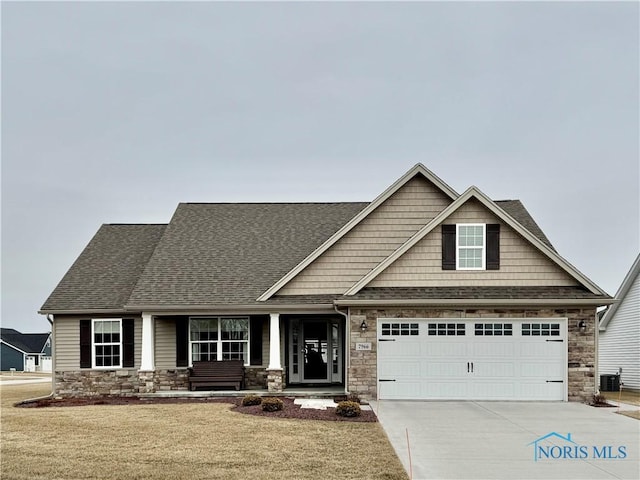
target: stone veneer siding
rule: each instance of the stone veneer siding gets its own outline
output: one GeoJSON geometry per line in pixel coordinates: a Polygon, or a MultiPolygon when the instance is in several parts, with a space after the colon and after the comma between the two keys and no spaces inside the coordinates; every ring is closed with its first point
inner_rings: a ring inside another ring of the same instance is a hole
{"type": "Polygon", "coordinates": [[[568,323],[568,401],[588,402],[596,391],[595,364],[596,350],[595,346],[596,308],[556,309],[469,309],[460,310],[391,308],[371,309],[350,309],[350,360],[348,368],[348,391],[365,399],[376,399],[378,394],[377,387],[377,318],[456,318],[465,319],[512,318],[516,319],[533,318],[566,318],[568,323]],[[355,351],[356,343],[369,342],[373,345],[371,351],[355,351]],[[579,331],[578,324],[583,319],[588,327],[584,333],[579,331]],[[360,325],[364,319],[368,325],[367,332],[361,332],[360,325]]]}
{"type": "MultiPolygon", "coordinates": [[[[110,395],[126,396],[165,391],[189,391],[189,372],[187,368],[180,368],[176,369],[160,369],[153,371],[139,371],[135,369],[55,371],[55,398],[110,395]]],[[[245,367],[245,389],[267,389],[267,375],[265,367],[245,367]]]]}
{"type": "Polygon", "coordinates": [[[245,367],[245,372],[244,376],[245,380],[245,389],[267,389],[267,373],[265,367],[245,367]]]}

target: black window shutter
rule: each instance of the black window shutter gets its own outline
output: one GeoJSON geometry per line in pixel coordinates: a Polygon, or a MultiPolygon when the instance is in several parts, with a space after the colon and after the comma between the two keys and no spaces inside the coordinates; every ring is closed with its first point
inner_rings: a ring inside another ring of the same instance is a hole
{"type": "Polygon", "coordinates": [[[500,266],[500,224],[486,224],[486,270],[499,270],[500,266]]]}
{"type": "Polygon", "coordinates": [[[262,343],[263,327],[264,321],[263,317],[251,317],[250,322],[250,365],[262,365],[262,343]]]}
{"type": "Polygon", "coordinates": [[[92,335],[91,320],[80,320],[80,368],[92,368],[92,354],[91,349],[92,343],[91,339],[92,335]]]}
{"type": "Polygon", "coordinates": [[[188,341],[189,321],[185,318],[175,318],[176,326],[176,367],[186,367],[189,365],[188,352],[188,341]]]}
{"type": "Polygon", "coordinates": [[[442,226],[442,270],[456,270],[456,224],[446,224],[442,226]]]}
{"type": "Polygon", "coordinates": [[[123,351],[122,366],[126,368],[134,367],[134,319],[122,319],[123,343],[123,351]]]}

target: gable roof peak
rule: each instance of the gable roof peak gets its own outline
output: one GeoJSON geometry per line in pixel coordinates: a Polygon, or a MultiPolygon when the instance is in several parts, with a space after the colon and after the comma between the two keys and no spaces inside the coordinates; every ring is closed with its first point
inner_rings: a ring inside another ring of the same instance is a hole
{"type": "Polygon", "coordinates": [[[285,285],[357,225],[370,214],[411,180],[418,175],[422,176],[432,183],[447,196],[454,201],[458,199],[459,194],[441,179],[422,164],[417,163],[376,198],[325,242],[257,298],[257,301],[266,301],[281,289],[285,285]]]}
{"type": "Polygon", "coordinates": [[[396,189],[417,175],[420,174],[435,185],[454,201],[459,195],[454,189],[421,163],[418,163],[413,167],[395,183],[390,188],[390,189],[399,183],[399,185],[396,189]]]}

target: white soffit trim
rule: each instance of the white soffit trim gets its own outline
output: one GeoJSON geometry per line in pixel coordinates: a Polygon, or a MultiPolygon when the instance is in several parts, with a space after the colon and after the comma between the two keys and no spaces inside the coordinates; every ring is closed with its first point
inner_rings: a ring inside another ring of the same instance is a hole
{"type": "Polygon", "coordinates": [[[257,299],[257,301],[266,301],[290,281],[299,273],[325,252],[352,229],[416,175],[421,174],[435,185],[454,201],[459,197],[458,193],[423,165],[419,162],[411,169],[388,188],[365,208],[295,267],[260,296],[257,299]]]}
{"type": "Polygon", "coordinates": [[[599,328],[605,331],[607,326],[613,317],[621,302],[626,296],[634,282],[636,278],[640,273],[640,253],[631,268],[625,277],[615,296],[616,302],[605,313],[599,324],[599,328]]]}
{"type": "Polygon", "coordinates": [[[546,256],[571,276],[590,290],[594,294],[607,296],[607,294],[574,267],[532,234],[518,222],[490,199],[476,187],[472,186],[468,189],[424,227],[415,234],[388,257],[386,258],[347,291],[344,295],[351,296],[357,293],[429,233],[464,204],[472,197],[476,199],[488,209],[511,227],[536,247],[546,256]]]}

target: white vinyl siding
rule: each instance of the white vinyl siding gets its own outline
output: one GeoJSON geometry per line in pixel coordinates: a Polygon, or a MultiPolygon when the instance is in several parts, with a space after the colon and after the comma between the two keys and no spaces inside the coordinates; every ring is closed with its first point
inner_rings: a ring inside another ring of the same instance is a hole
{"type": "Polygon", "coordinates": [[[451,200],[434,185],[419,175],[408,182],[354,228],[287,284],[279,293],[283,295],[343,293],[451,203],[451,200]]]}
{"type": "Polygon", "coordinates": [[[598,375],[607,375],[616,374],[619,368],[622,368],[621,381],[626,388],[640,389],[640,275],[637,275],[625,297],[621,302],[613,316],[609,321],[605,331],[599,331],[598,362],[598,375]]]}
{"type": "Polygon", "coordinates": [[[501,224],[500,239],[500,270],[464,271],[442,270],[442,237],[441,226],[437,227],[385,270],[368,285],[372,287],[426,287],[449,286],[577,286],[578,282],[507,225],[499,220],[496,216],[477,201],[471,200],[443,222],[461,224],[466,223],[501,224]]]}

